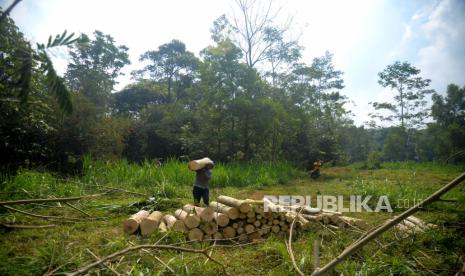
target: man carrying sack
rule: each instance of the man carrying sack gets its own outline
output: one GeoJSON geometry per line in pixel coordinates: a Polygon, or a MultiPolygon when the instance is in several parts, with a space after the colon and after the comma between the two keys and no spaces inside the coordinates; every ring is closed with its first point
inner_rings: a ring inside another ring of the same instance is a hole
{"type": "Polygon", "coordinates": [[[195,207],[200,205],[200,200],[203,199],[205,206],[209,206],[209,182],[211,178],[212,174],[212,168],[214,167],[214,163],[211,159],[207,158],[202,158],[204,159],[194,160],[189,162],[188,165],[189,169],[196,172],[196,177],[195,182],[193,188],[193,193],[195,207]]]}

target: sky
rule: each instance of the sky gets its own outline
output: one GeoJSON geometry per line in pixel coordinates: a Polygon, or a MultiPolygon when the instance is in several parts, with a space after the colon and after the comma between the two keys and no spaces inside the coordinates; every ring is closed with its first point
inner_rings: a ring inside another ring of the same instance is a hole
{"type": "MultiPolygon", "coordinates": [[[[368,114],[373,111],[368,102],[391,100],[395,92],[378,84],[378,73],[395,61],[407,61],[421,70],[421,77],[432,79],[431,88],[444,95],[449,83],[465,86],[465,1],[461,0],[299,0],[275,0],[272,5],[280,10],[276,20],[278,24],[291,21],[289,27],[291,35],[299,38],[300,45],[304,47],[302,62],[310,64],[313,58],[324,55],[325,51],[332,52],[335,68],[344,72],[345,87],[341,92],[351,100],[346,107],[352,111],[355,124],[360,125],[369,120],[368,114]]],[[[50,35],[61,33],[66,29],[70,32],[91,34],[96,29],[113,36],[117,44],[129,46],[129,54],[132,64],[124,68],[125,75],[118,79],[117,91],[130,83],[130,71],[142,68],[138,60],[140,55],[174,39],[184,41],[188,50],[199,56],[199,52],[209,45],[214,44],[210,37],[210,29],[214,20],[223,14],[232,14],[235,4],[233,0],[137,0],[133,1],[111,0],[22,0],[10,14],[27,38],[34,42],[46,42],[50,35]]],[[[55,65],[60,73],[65,72],[67,62],[65,50],[53,52],[55,65]]],[[[14,0],[0,0],[0,7],[5,8],[14,0]]]]}

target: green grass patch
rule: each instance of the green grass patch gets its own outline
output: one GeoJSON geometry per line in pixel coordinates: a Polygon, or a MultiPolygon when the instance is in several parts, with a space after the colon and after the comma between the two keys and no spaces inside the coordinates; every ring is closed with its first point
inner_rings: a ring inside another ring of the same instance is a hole
{"type": "MultiPolygon", "coordinates": [[[[231,164],[216,164],[213,175],[211,193],[212,200],[221,193],[241,198],[259,198],[266,194],[273,195],[309,195],[314,198],[318,195],[387,195],[394,205],[398,199],[424,198],[461,173],[461,167],[451,165],[437,168],[430,164],[382,164],[382,169],[374,170],[358,169],[354,166],[322,168],[322,176],[316,180],[311,179],[304,173],[285,163],[235,163],[231,164]]],[[[54,270],[59,273],[70,272],[95,260],[86,249],[101,257],[133,245],[153,243],[174,244],[184,243],[185,239],[183,235],[172,233],[164,237],[160,232],[146,238],[124,235],[121,225],[128,215],[139,208],[129,209],[130,205],[146,198],[137,195],[121,193],[116,193],[94,200],[73,203],[78,207],[94,216],[104,216],[108,219],[97,222],[58,223],[56,228],[33,230],[11,230],[0,227],[0,275],[38,275],[54,270]]],[[[462,268],[465,254],[465,227],[464,223],[465,203],[465,185],[461,184],[449,192],[444,198],[456,198],[456,202],[440,202],[423,209],[416,215],[428,222],[437,224],[438,228],[407,238],[401,238],[396,231],[390,230],[338,266],[333,275],[428,275],[432,274],[453,275],[462,268]]],[[[13,177],[2,177],[2,199],[79,195],[99,192],[98,186],[106,185],[159,196],[154,207],[168,213],[191,201],[191,187],[195,176],[184,163],[172,160],[160,165],[148,161],[140,165],[128,163],[124,161],[108,162],[86,160],[83,177],[63,179],[49,173],[23,170],[13,177]]],[[[265,243],[235,248],[216,247],[211,255],[227,266],[230,275],[295,275],[284,241],[286,237],[277,235],[270,238],[265,243]]],[[[150,254],[135,252],[111,263],[119,273],[137,275],[170,275],[169,271],[151,255],[154,254],[174,269],[176,275],[221,275],[220,267],[199,255],[166,251],[154,251],[150,254]]],[[[315,225],[309,231],[298,234],[292,244],[298,267],[307,274],[311,274],[314,268],[312,248],[315,239],[321,239],[321,263],[325,264],[334,258],[353,242],[360,238],[362,232],[351,228],[335,230],[315,225]]],[[[50,204],[47,206],[16,206],[37,214],[81,217],[85,215],[63,205],[50,204]]],[[[2,209],[0,219],[2,223],[35,224],[49,224],[50,222],[2,209]]],[[[398,207],[391,213],[352,213],[347,215],[365,219],[372,228],[406,209],[398,207]]],[[[210,243],[180,244],[195,248],[206,248],[210,243]]],[[[106,267],[99,267],[100,274],[107,275],[112,274],[106,267]]]]}

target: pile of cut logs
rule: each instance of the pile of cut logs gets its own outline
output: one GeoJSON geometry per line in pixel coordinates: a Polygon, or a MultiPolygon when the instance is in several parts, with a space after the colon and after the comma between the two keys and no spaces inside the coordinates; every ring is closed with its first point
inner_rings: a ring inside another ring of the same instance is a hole
{"type": "Polygon", "coordinates": [[[304,206],[280,206],[266,200],[254,200],[249,199],[241,200],[226,196],[219,196],[216,201],[211,202],[208,208],[198,207],[188,204],[181,209],[175,210],[174,215],[168,214],[164,215],[158,211],[150,212],[142,210],[132,216],[124,222],[123,227],[126,233],[131,234],[139,232],[143,236],[147,236],[156,231],[164,232],[171,230],[186,233],[189,240],[231,239],[236,238],[240,241],[259,239],[265,238],[272,233],[289,233],[291,224],[295,219],[294,231],[308,228],[312,223],[327,224],[334,228],[350,226],[366,228],[367,224],[362,220],[344,216],[337,212],[332,212],[304,206]],[[272,211],[264,212],[264,201],[267,205],[272,211]]]}
{"type": "Polygon", "coordinates": [[[429,229],[436,228],[437,228],[437,225],[429,223],[427,223],[419,218],[412,215],[408,217],[395,226],[396,229],[404,234],[405,237],[409,236],[414,234],[421,233],[429,229]]]}

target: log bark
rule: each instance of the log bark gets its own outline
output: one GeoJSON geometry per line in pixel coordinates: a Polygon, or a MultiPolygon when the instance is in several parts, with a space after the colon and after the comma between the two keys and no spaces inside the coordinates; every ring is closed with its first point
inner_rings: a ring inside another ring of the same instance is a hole
{"type": "Polygon", "coordinates": [[[193,228],[189,230],[188,235],[188,239],[191,241],[199,241],[203,240],[204,233],[203,232],[203,231],[198,228],[193,228]]]}
{"type": "Polygon", "coordinates": [[[140,223],[140,228],[142,237],[143,236],[147,236],[154,232],[158,227],[161,221],[162,221],[163,215],[162,213],[158,211],[154,211],[148,216],[142,219],[140,223]]]}
{"type": "Polygon", "coordinates": [[[252,205],[246,201],[242,200],[239,200],[231,197],[225,196],[222,195],[217,198],[218,203],[222,203],[228,206],[234,207],[239,209],[239,211],[243,213],[247,213],[252,210],[252,205]]]}
{"type": "Polygon", "coordinates": [[[236,208],[225,205],[224,204],[213,201],[212,201],[209,206],[215,210],[215,211],[226,214],[231,220],[237,219],[239,216],[239,210],[236,208]]]}
{"type": "Polygon", "coordinates": [[[214,218],[214,210],[211,208],[205,208],[194,206],[189,204],[185,204],[187,205],[184,205],[183,210],[191,214],[198,215],[201,219],[203,221],[209,222],[213,220],[214,218]]]}
{"type": "Polygon", "coordinates": [[[198,227],[200,224],[200,217],[196,215],[187,213],[187,212],[181,209],[177,209],[174,214],[176,218],[182,220],[188,229],[192,229],[198,227]]]}
{"type": "Polygon", "coordinates": [[[214,218],[219,227],[224,227],[228,225],[230,221],[229,217],[225,214],[216,212],[214,214],[214,218]]]}
{"type": "Polygon", "coordinates": [[[124,232],[128,234],[132,234],[138,230],[140,224],[143,219],[149,216],[149,212],[144,210],[142,210],[134,214],[123,223],[123,228],[124,232]]]}

